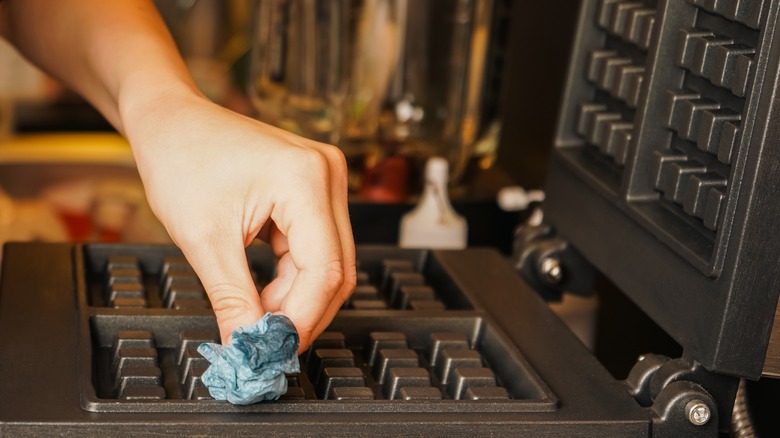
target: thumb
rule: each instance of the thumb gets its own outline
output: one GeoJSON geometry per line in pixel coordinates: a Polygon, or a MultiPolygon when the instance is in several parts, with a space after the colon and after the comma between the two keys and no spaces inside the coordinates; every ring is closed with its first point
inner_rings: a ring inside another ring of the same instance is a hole
{"type": "Polygon", "coordinates": [[[179,244],[180,248],[200,279],[207,293],[216,317],[223,345],[228,345],[233,331],[238,327],[254,325],[264,314],[259,295],[250,273],[242,239],[232,239],[221,236],[213,236],[198,239],[179,244]]]}

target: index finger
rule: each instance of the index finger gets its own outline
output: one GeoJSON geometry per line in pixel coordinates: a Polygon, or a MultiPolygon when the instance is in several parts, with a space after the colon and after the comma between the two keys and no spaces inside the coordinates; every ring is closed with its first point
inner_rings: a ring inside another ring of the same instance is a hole
{"type": "Polygon", "coordinates": [[[203,284],[215,313],[223,345],[230,343],[232,333],[237,327],[250,326],[262,317],[264,310],[250,273],[242,238],[240,234],[218,229],[204,235],[199,235],[200,239],[185,239],[177,243],[203,284]]]}

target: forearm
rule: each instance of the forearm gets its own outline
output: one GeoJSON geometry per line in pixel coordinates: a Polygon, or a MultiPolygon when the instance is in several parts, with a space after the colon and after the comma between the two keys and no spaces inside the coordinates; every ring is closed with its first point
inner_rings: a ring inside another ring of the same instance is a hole
{"type": "Polygon", "coordinates": [[[158,97],[198,93],[163,22],[149,0],[106,1],[102,0],[5,0],[0,3],[2,18],[1,32],[30,60],[89,100],[120,132],[127,133],[137,118],[154,106],[158,97]]]}

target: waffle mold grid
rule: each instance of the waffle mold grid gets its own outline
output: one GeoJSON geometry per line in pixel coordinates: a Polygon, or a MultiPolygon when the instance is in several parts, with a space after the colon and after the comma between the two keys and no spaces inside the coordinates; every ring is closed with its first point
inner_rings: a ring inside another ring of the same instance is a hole
{"type": "Polygon", "coordinates": [[[582,1],[546,188],[545,221],[629,296],[688,352],[710,370],[752,378],[761,376],[769,341],[768,322],[774,317],[780,280],[776,270],[777,248],[772,242],[778,231],[778,165],[776,93],[780,61],[777,39],[779,1],[761,0],[586,0],[582,1]]]}
{"type": "MultiPolygon", "coordinates": [[[[219,341],[214,317],[199,282],[175,247],[86,245],[77,260],[81,325],[82,407],[93,412],[352,412],[380,409],[389,412],[519,412],[554,410],[557,400],[517,349],[511,345],[485,312],[479,309],[423,250],[359,249],[359,297],[348,300],[331,325],[300,358],[302,373],[288,376],[288,392],[278,402],[239,406],[212,400],[199,378],[209,364],[194,350],[201,341],[219,341]]],[[[246,253],[259,289],[273,278],[274,259],[268,246],[252,246],[246,253]]]]}
{"type": "Polygon", "coordinates": [[[776,9],[767,0],[672,0],[668,1],[586,0],[583,4],[556,142],[559,152],[574,170],[600,192],[625,208],[635,219],[708,277],[717,277],[722,269],[738,195],[739,185],[743,180],[753,125],[760,114],[762,81],[774,36],[774,26],[766,26],[766,17],[776,9]]]}

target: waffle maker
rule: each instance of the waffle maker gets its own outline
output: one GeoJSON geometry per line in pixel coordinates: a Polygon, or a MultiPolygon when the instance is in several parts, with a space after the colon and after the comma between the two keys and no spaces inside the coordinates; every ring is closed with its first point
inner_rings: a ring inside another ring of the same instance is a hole
{"type": "MultiPolygon", "coordinates": [[[[583,0],[547,183],[543,224],[518,229],[513,265],[492,248],[440,251],[358,246],[359,284],[353,296],[301,360],[301,373],[288,376],[289,391],[278,401],[239,407],[212,400],[199,380],[206,364],[194,349],[200,342],[216,340],[216,322],[197,278],[175,247],[162,245],[10,243],[4,247],[0,285],[0,430],[1,436],[308,435],[714,436],[727,429],[739,379],[780,375],[780,329],[774,326],[780,277],[776,266],[780,247],[772,241],[780,225],[779,158],[776,93],[780,60],[774,37],[780,2],[765,0],[583,0]],[[542,297],[567,291],[588,292],[594,268],[604,274],[684,348],[682,358],[642,355],[625,380],[615,380],[548,308],[542,297]]],[[[274,259],[269,247],[252,245],[246,251],[258,289],[274,276],[274,259]]]]}

